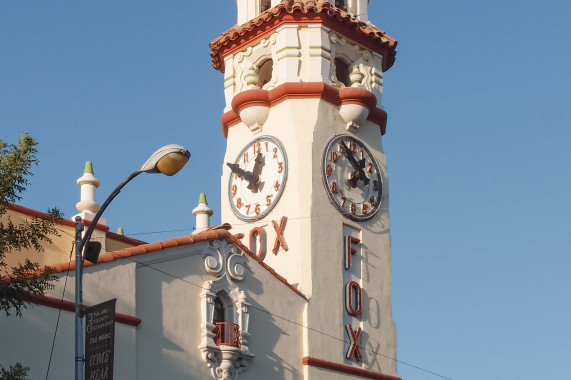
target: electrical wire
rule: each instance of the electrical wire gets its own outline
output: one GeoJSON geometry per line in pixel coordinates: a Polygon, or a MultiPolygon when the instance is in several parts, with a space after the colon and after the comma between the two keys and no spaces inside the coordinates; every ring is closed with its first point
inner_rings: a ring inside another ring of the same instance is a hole
{"type": "MultiPolygon", "coordinates": [[[[273,313],[269,311],[250,305],[249,307],[252,309],[295,325],[302,328],[347,344],[351,344],[354,343],[321,331],[273,313]]],[[[400,360],[363,346],[357,346],[362,350],[370,353],[376,356],[380,356],[393,361],[441,378],[449,380],[454,380],[451,378],[407,362],[400,360]]],[[[208,289],[199,284],[194,283],[183,278],[157,268],[153,266],[136,260],[130,257],[123,257],[139,265],[150,269],[203,290],[208,290],[208,289]]],[[[58,329],[61,312],[61,308],[60,307],[54,335],[46,377],[47,380],[57,333],[58,329]]],[[[62,301],[65,294],[69,270],[70,270],[72,254],[75,242],[74,240],[70,254],[68,268],[62,296],[62,301]]],[[[65,231],[60,229],[60,231],[70,236],[72,236],[65,231]]],[[[112,252],[111,250],[105,249],[106,252],[112,252]]],[[[306,217],[296,218],[299,219],[306,217]]]]}
{"type": "MultiPolygon", "coordinates": [[[[351,344],[353,343],[346,340],[329,334],[316,329],[291,320],[289,319],[249,304],[250,308],[280,319],[298,326],[302,328],[325,336],[347,344],[351,344]]],[[[367,348],[363,346],[358,346],[361,350],[369,352],[374,355],[383,357],[396,362],[444,379],[453,380],[453,379],[437,373],[412,364],[406,362],[381,353],[367,348]]],[[[151,265],[140,262],[130,257],[123,257],[137,264],[153,270],[203,290],[208,290],[208,289],[199,284],[197,284],[170,273],[157,268],[151,265]]],[[[106,249],[107,253],[112,251],[106,249]]]]}

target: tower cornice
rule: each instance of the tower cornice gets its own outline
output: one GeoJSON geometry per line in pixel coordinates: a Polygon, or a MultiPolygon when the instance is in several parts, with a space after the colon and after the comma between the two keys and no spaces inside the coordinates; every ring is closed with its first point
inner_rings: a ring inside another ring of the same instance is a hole
{"type": "Polygon", "coordinates": [[[322,82],[302,82],[298,83],[285,83],[271,90],[251,90],[242,92],[236,95],[232,102],[232,110],[222,114],[221,119],[223,134],[227,138],[229,128],[241,122],[239,113],[242,108],[255,105],[265,105],[272,107],[277,105],[284,101],[291,99],[322,99],[334,105],[339,106],[346,104],[360,104],[369,109],[369,114],[367,120],[379,126],[383,136],[386,131],[387,113],[382,109],[375,107],[376,102],[373,94],[367,90],[356,88],[345,88],[339,89],[322,82]]]}
{"type": "Polygon", "coordinates": [[[282,0],[282,2],[244,24],[235,26],[210,43],[212,62],[212,67],[224,73],[224,57],[239,51],[253,42],[266,36],[280,27],[287,24],[299,24],[303,25],[316,24],[321,24],[330,28],[376,53],[380,54],[383,58],[382,70],[387,71],[393,64],[395,60],[397,41],[388,36],[385,32],[371,24],[359,21],[343,10],[335,7],[325,0],[312,0],[305,2],[298,0],[282,0]]]}

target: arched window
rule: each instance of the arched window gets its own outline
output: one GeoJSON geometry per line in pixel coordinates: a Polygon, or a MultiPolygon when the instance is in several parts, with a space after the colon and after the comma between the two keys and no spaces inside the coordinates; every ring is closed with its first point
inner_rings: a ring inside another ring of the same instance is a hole
{"type": "Polygon", "coordinates": [[[334,62],[335,66],[335,73],[338,81],[342,83],[347,87],[351,87],[352,84],[349,75],[349,64],[339,58],[335,58],[334,62]]]}
{"type": "Polygon", "coordinates": [[[271,0],[260,0],[260,13],[261,13],[271,8],[271,0]]]}
{"type": "Polygon", "coordinates": [[[347,0],[335,0],[335,7],[339,8],[345,11],[347,11],[347,0]]]}
{"type": "Polygon", "coordinates": [[[217,296],[214,300],[213,325],[214,324],[221,322],[225,322],[225,313],[224,306],[220,298],[217,296]]]}
{"type": "Polygon", "coordinates": [[[273,61],[272,59],[268,59],[264,61],[263,61],[261,65],[259,66],[258,71],[258,84],[259,88],[263,88],[263,86],[271,80],[272,76],[273,65],[273,61]]]}

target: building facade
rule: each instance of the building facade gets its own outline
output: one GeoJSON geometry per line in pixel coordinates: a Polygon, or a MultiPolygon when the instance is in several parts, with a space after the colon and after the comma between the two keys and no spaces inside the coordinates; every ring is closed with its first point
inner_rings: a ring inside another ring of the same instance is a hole
{"type": "MultiPolygon", "coordinates": [[[[325,0],[237,0],[238,23],[211,43],[213,67],[223,74],[226,105],[220,121],[227,140],[221,183],[223,226],[209,228],[208,219],[212,213],[203,197],[194,212],[197,217],[197,231],[193,235],[147,244],[106,232],[102,225],[95,239],[105,242],[107,253],[101,254],[98,264],[85,267],[85,304],[91,305],[117,297],[115,376],[122,379],[263,379],[347,379],[355,377],[396,380],[396,328],[392,319],[387,167],[382,145],[387,115],[382,106],[383,74],[394,63],[396,42],[368,21],[368,0],[329,1],[325,0]]],[[[68,287],[61,301],[66,276],[73,277],[73,266],[60,253],[60,264],[55,265],[62,279],[48,296],[31,300],[41,306],[29,310],[22,319],[4,318],[0,325],[1,341],[36,342],[30,347],[23,343],[20,350],[1,345],[0,356],[8,363],[30,357],[33,378],[44,378],[53,335],[52,321],[61,310],[73,310],[73,291],[68,287]]],[[[73,379],[73,313],[63,311],[51,366],[57,379],[73,379]]],[[[89,221],[97,210],[95,190],[99,184],[88,167],[79,182],[83,194],[77,207],[83,220],[89,221]]],[[[16,206],[13,212],[30,216],[16,206]]]]}

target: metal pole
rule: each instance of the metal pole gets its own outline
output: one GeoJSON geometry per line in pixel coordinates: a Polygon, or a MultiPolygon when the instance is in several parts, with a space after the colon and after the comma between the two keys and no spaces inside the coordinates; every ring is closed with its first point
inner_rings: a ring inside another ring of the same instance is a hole
{"type": "Polygon", "coordinates": [[[83,258],[82,253],[90,238],[102,214],[111,202],[120,192],[125,185],[143,171],[137,170],[124,180],[111,194],[105,201],[100,209],[96,214],[82,238],[81,233],[84,229],[84,225],[80,216],[76,216],[75,221],[76,236],[75,237],[76,241],[75,248],[76,252],[75,256],[76,260],[75,271],[75,380],[84,380],[84,356],[83,305],[82,287],[83,265],[83,258]]]}
{"type": "Polygon", "coordinates": [[[83,261],[81,252],[83,247],[81,234],[84,229],[81,216],[76,216],[75,221],[75,304],[75,380],[83,380],[84,376],[84,364],[83,341],[83,313],[82,280],[82,271],[83,261]]]}

